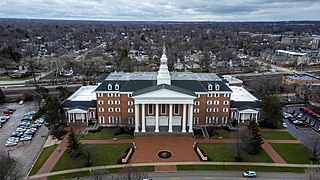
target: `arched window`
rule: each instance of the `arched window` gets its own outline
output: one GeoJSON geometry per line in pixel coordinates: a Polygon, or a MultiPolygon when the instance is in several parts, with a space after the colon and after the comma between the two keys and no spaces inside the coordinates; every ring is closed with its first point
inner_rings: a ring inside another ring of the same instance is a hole
{"type": "Polygon", "coordinates": [[[210,83],[208,86],[208,90],[211,91],[213,87],[212,86],[210,83]]]}
{"type": "Polygon", "coordinates": [[[220,90],[220,85],[218,84],[215,85],[215,90],[220,90]]]}
{"type": "Polygon", "coordinates": [[[116,84],[115,86],[115,90],[119,90],[119,84],[116,84]]]}

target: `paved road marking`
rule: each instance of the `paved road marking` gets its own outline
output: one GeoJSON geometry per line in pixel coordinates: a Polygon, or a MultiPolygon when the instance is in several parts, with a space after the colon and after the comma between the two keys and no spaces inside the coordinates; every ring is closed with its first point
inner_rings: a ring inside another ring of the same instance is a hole
{"type": "Polygon", "coordinates": [[[213,178],[211,177],[205,177],[204,179],[210,180],[209,179],[213,180],[213,178]]]}

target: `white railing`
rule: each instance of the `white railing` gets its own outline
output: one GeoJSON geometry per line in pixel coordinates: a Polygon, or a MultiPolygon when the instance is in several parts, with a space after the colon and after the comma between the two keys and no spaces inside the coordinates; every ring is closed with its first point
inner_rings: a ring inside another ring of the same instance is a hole
{"type": "Polygon", "coordinates": [[[130,148],[129,152],[128,153],[124,159],[123,158],[121,162],[123,163],[127,163],[130,157],[133,152],[133,148],[130,148]]]}
{"type": "Polygon", "coordinates": [[[209,159],[205,156],[204,156],[200,149],[197,147],[196,150],[200,157],[202,161],[206,161],[209,159]]]}

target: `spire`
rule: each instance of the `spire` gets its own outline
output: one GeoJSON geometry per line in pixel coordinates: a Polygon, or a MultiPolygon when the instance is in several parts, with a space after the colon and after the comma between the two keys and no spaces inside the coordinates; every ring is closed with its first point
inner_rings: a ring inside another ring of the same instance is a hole
{"type": "Polygon", "coordinates": [[[166,84],[171,85],[171,81],[170,72],[168,70],[167,62],[167,58],[165,52],[166,54],[165,42],[163,45],[163,53],[160,60],[160,66],[157,77],[157,85],[162,84],[166,84]]]}

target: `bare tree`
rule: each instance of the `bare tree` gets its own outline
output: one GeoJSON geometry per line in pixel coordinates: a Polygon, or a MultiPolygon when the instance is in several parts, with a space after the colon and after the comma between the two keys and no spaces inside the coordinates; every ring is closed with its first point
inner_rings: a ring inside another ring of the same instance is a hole
{"type": "Polygon", "coordinates": [[[104,180],[109,179],[110,174],[108,170],[100,169],[102,170],[93,170],[91,174],[91,178],[94,180],[104,180]]]}
{"type": "Polygon", "coordinates": [[[30,72],[31,73],[34,80],[35,85],[37,85],[37,82],[35,73],[41,69],[42,65],[43,64],[39,61],[41,60],[34,59],[36,58],[26,57],[23,62],[23,63],[27,68],[30,72]]]}
{"type": "Polygon", "coordinates": [[[130,166],[126,166],[123,170],[121,174],[119,179],[122,180],[138,180],[143,179],[148,177],[146,173],[145,173],[141,167],[133,167],[129,165],[130,166]]]}
{"type": "Polygon", "coordinates": [[[320,178],[320,169],[318,168],[308,168],[306,171],[306,179],[309,180],[319,180],[320,178]]]}
{"type": "Polygon", "coordinates": [[[90,167],[92,165],[91,158],[91,154],[88,148],[86,147],[85,146],[83,154],[86,160],[86,162],[84,164],[85,167],[90,167]]]}
{"type": "Polygon", "coordinates": [[[249,147],[250,149],[250,143],[251,135],[249,131],[245,130],[243,131],[241,131],[234,133],[234,137],[235,141],[232,145],[232,149],[234,150],[235,156],[235,160],[241,162],[246,154],[246,151],[249,147]]]}
{"type": "Polygon", "coordinates": [[[317,162],[315,161],[319,161],[320,149],[320,139],[318,138],[314,140],[312,147],[312,157],[310,158],[311,160],[317,162]]]}

